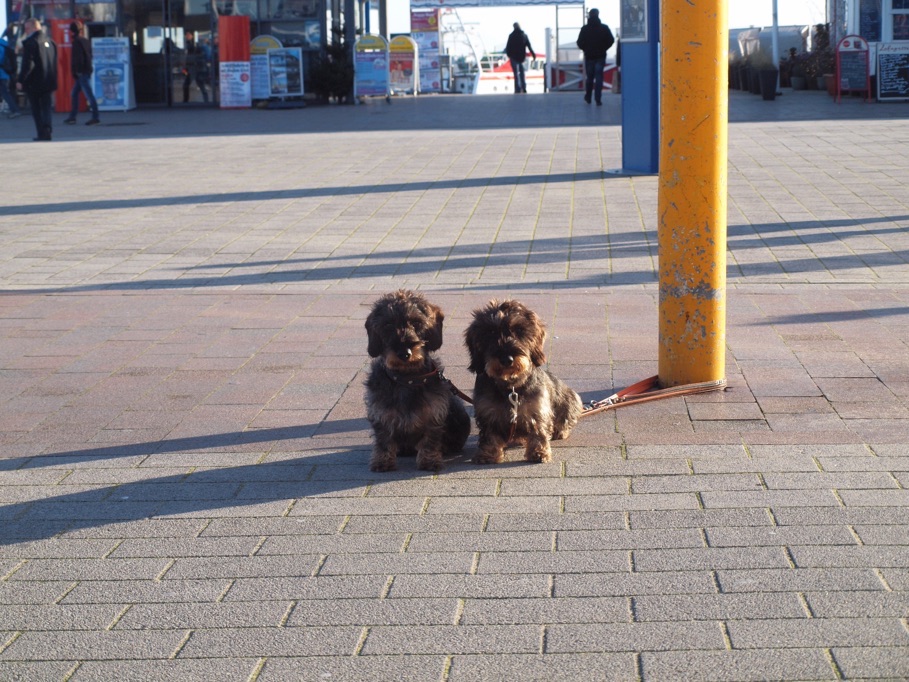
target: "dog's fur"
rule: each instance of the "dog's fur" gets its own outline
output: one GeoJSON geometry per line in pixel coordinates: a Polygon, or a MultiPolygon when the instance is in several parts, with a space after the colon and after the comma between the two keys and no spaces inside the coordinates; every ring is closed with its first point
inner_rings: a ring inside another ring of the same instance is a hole
{"type": "Polygon", "coordinates": [[[473,461],[483,464],[501,462],[509,442],[524,443],[525,459],[531,462],[547,462],[551,460],[550,441],[567,438],[583,411],[582,401],[577,393],[541,366],[546,362],[544,346],[546,334],[545,326],[536,313],[517,301],[509,300],[500,303],[494,299],[485,307],[474,311],[473,320],[465,332],[465,340],[470,356],[469,370],[476,374],[473,398],[475,416],[479,431],[479,450],[473,461]]]}
{"type": "Polygon", "coordinates": [[[365,323],[368,337],[368,353],[374,359],[365,384],[367,415],[374,433],[374,450],[370,464],[372,471],[389,471],[397,468],[397,456],[416,454],[417,468],[436,471],[442,467],[444,456],[461,450],[470,432],[471,422],[463,404],[452,392],[449,384],[442,375],[443,366],[434,353],[442,346],[444,314],[440,308],[432,304],[421,294],[406,290],[399,290],[376,301],[365,323]]]}

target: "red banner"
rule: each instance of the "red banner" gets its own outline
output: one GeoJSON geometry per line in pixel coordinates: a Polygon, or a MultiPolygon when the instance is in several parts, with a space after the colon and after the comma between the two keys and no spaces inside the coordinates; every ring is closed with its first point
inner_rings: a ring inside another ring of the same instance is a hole
{"type": "Polygon", "coordinates": [[[250,62],[250,22],[249,17],[244,15],[236,16],[218,16],[219,46],[219,62],[250,62]]]}
{"type": "MultiPolygon", "coordinates": [[[[59,113],[69,113],[71,108],[70,95],[74,82],[71,71],[72,55],[72,37],[69,29],[72,19],[55,19],[51,22],[51,32],[50,36],[57,46],[57,66],[58,70],[57,79],[57,90],[55,94],[55,111],[59,113]]],[[[80,94],[80,111],[86,111],[87,107],[84,96],[80,94]]]]}

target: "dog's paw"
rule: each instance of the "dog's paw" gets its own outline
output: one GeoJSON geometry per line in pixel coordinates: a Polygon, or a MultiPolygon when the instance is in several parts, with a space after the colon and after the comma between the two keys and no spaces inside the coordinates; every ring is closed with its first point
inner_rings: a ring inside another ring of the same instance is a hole
{"type": "Polygon", "coordinates": [[[525,460],[532,463],[546,463],[552,461],[551,449],[548,442],[543,445],[538,445],[534,447],[529,447],[525,452],[525,460]]]}
{"type": "Polygon", "coordinates": [[[480,449],[471,461],[476,464],[497,464],[504,461],[504,449],[480,449]]]}
{"type": "Polygon", "coordinates": [[[397,463],[395,457],[374,457],[370,462],[370,469],[375,472],[385,472],[397,470],[397,463]]]}
{"type": "Polygon", "coordinates": [[[421,470],[432,471],[438,471],[442,469],[444,465],[443,460],[439,455],[428,456],[418,455],[416,462],[417,468],[421,470]]]}
{"type": "Polygon", "coordinates": [[[563,440],[568,438],[572,430],[572,426],[564,426],[559,428],[553,433],[552,440],[563,440]]]}

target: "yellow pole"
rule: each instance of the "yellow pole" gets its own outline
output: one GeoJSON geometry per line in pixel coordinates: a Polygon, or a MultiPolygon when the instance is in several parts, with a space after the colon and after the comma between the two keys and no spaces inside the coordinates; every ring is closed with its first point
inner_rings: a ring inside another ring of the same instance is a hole
{"type": "Polygon", "coordinates": [[[659,379],[662,387],[725,380],[725,360],[728,64],[727,0],[662,0],[661,108],[660,115],[661,132],[658,200],[659,296],[659,379]]]}

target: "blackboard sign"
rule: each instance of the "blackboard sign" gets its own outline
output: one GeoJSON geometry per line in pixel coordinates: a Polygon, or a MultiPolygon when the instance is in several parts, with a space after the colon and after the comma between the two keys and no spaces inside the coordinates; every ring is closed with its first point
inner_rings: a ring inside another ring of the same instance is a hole
{"type": "Polygon", "coordinates": [[[860,0],[859,11],[859,34],[869,42],[879,42],[881,39],[881,0],[860,0]]]}
{"type": "Polygon", "coordinates": [[[841,52],[839,55],[839,76],[840,90],[845,91],[866,91],[869,89],[868,82],[868,51],[862,51],[860,52],[841,52]]]}
{"type": "Polygon", "coordinates": [[[859,35],[847,35],[838,42],[836,54],[836,96],[839,103],[843,92],[856,91],[866,93],[866,100],[871,98],[869,71],[869,43],[859,35]]]}
{"type": "Polygon", "coordinates": [[[878,55],[877,83],[878,87],[878,100],[889,100],[894,101],[909,100],[909,48],[905,52],[887,51],[881,50],[878,55]]]}

